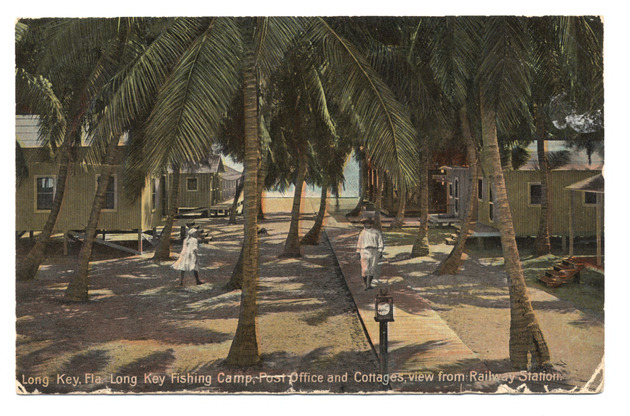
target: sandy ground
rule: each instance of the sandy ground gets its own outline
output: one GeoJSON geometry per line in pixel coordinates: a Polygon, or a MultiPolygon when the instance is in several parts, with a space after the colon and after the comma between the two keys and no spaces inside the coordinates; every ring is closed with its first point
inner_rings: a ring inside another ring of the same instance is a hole
{"type": "MultiPolygon", "coordinates": [[[[305,247],[302,259],[280,259],[288,226],[289,200],[266,200],[267,218],[261,224],[269,233],[261,237],[261,279],[259,326],[263,362],[258,368],[245,370],[226,367],[225,363],[237,322],[241,291],[227,292],[222,289],[238,257],[242,236],[242,223],[228,226],[225,218],[198,220],[214,239],[202,247],[203,285],[195,286],[193,275],[187,275],[184,287],[178,287],[178,276],[170,267],[182,246],[174,245],[172,262],[154,263],[150,253],[140,256],[98,254],[92,267],[91,302],[84,304],[65,304],[61,300],[72,273],[73,257],[53,256],[34,283],[17,283],[17,378],[22,391],[59,392],[135,392],[182,391],[207,392],[383,391],[380,382],[354,380],[355,374],[370,376],[378,372],[378,363],[365,336],[352,301],[327,242],[305,247]]],[[[498,259],[469,256],[460,275],[438,277],[430,274],[451,247],[443,244],[442,236],[433,235],[431,257],[408,259],[409,245],[405,235],[386,233],[387,245],[386,256],[404,275],[409,285],[417,291],[493,372],[508,372],[509,301],[505,274],[498,259]]],[[[552,354],[553,364],[570,385],[581,386],[588,381],[603,357],[604,330],[603,313],[589,313],[538,288],[530,288],[531,299],[552,354]]],[[[304,233],[312,224],[312,215],[306,215],[302,225],[304,233]]]]}
{"type": "MultiPolygon", "coordinates": [[[[493,373],[504,373],[511,371],[511,364],[509,360],[509,335],[510,315],[507,276],[503,270],[501,258],[466,256],[460,274],[438,276],[433,274],[437,264],[453,249],[436,235],[437,231],[432,230],[431,256],[410,260],[407,255],[412,246],[403,243],[411,239],[385,232],[386,237],[397,240],[397,245],[388,247],[387,255],[403,275],[410,286],[425,298],[467,346],[475,352],[493,373]]],[[[528,282],[530,298],[550,351],[553,366],[562,376],[565,389],[580,388],[588,382],[603,359],[604,349],[604,328],[603,311],[581,310],[573,303],[556,297],[553,290],[546,291],[528,282]]],[[[549,267],[557,257],[549,256],[543,263],[549,267]]],[[[523,263],[525,268],[535,261],[524,258],[523,263]]]]}
{"type": "MultiPolygon", "coordinates": [[[[238,257],[242,238],[242,223],[228,226],[225,217],[197,221],[214,239],[201,248],[202,285],[196,286],[192,274],[186,276],[184,287],[178,287],[178,274],[168,266],[173,262],[154,263],[150,254],[96,261],[92,264],[90,302],[85,304],[64,304],[61,300],[72,273],[72,264],[57,258],[42,267],[37,282],[17,284],[17,378],[25,391],[56,392],[130,391],[138,392],[177,391],[221,392],[228,391],[332,391],[336,392],[379,391],[382,387],[377,383],[354,382],[353,375],[357,372],[369,374],[377,372],[378,364],[361,326],[349,294],[333,260],[331,248],[325,243],[304,247],[304,256],[299,259],[280,259],[288,227],[288,214],[268,214],[262,225],[269,233],[261,237],[261,284],[259,306],[259,330],[263,362],[258,368],[245,370],[226,367],[224,363],[236,328],[240,301],[240,291],[226,292],[221,288],[229,278],[238,257]],[[277,377],[261,377],[261,373],[277,377]]],[[[182,246],[175,245],[173,251],[173,261],[182,246]]],[[[265,205],[269,213],[276,210],[270,202],[265,205]]],[[[303,228],[310,227],[313,221],[302,221],[303,228]]]]}

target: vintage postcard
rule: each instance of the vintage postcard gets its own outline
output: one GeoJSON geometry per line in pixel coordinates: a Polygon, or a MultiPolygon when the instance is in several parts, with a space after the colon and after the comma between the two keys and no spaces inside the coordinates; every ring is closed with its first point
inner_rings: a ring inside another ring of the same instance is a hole
{"type": "Polygon", "coordinates": [[[592,394],[604,391],[604,333],[605,242],[603,17],[591,16],[500,16],[241,17],[21,18],[15,21],[15,330],[15,388],[18,395],[120,394],[405,395],[416,394],[592,394]]]}

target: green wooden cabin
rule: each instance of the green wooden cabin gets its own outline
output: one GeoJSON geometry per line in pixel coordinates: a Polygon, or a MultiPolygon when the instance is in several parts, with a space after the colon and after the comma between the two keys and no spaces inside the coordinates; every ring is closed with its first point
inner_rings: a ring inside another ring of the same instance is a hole
{"type": "MultiPolygon", "coordinates": [[[[147,176],[145,185],[140,194],[132,200],[126,197],[122,191],[122,159],[125,148],[119,146],[116,165],[106,196],[106,205],[101,213],[98,229],[102,231],[150,231],[164,222],[168,191],[165,187],[166,181],[147,176]]],[[[20,233],[28,231],[40,231],[46,223],[57,185],[58,165],[40,148],[30,148],[26,147],[22,149],[29,175],[16,189],[16,231],[20,233]]],[[[96,191],[99,166],[83,165],[73,167],[65,192],[65,198],[54,229],[56,232],[79,231],[85,229],[96,191]]],[[[85,152],[84,148],[79,152],[85,152]]]]}
{"type": "MultiPolygon", "coordinates": [[[[19,153],[28,174],[16,187],[15,193],[16,215],[16,234],[21,235],[27,232],[31,234],[42,230],[48,218],[57,186],[58,165],[49,152],[42,148],[38,136],[38,118],[34,116],[16,116],[16,137],[19,153]]],[[[169,192],[166,177],[146,177],[145,185],[139,195],[129,198],[123,193],[122,186],[124,153],[126,148],[122,138],[114,162],[116,166],[106,196],[106,205],[101,214],[98,227],[99,232],[137,232],[139,236],[143,233],[162,225],[165,218],[169,192]]],[[[53,232],[82,232],[86,227],[96,189],[100,165],[75,164],[70,173],[63,203],[53,232]]],[[[76,149],[78,161],[88,151],[87,147],[76,149]]],[[[138,244],[141,248],[141,237],[138,244]]]]}
{"type": "MultiPolygon", "coordinates": [[[[597,234],[597,199],[595,193],[583,192],[579,201],[575,200],[571,208],[571,192],[566,188],[575,183],[600,174],[602,170],[591,170],[580,168],[551,170],[551,200],[549,206],[551,211],[550,232],[551,236],[568,237],[571,232],[569,211],[573,214],[575,236],[591,237],[597,234]]],[[[541,194],[540,175],[538,170],[513,170],[504,172],[505,181],[516,235],[520,237],[537,235],[541,207],[540,200],[541,194]]],[[[447,214],[463,220],[471,187],[471,175],[468,167],[444,167],[442,175],[433,178],[445,181],[448,185],[447,202],[447,214]]],[[[481,173],[479,177],[477,196],[478,206],[474,216],[478,224],[486,226],[486,230],[498,227],[497,212],[494,208],[494,198],[490,179],[481,173]]]]}
{"type": "Polygon", "coordinates": [[[221,174],[225,173],[225,168],[221,156],[212,154],[198,163],[191,163],[182,167],[181,171],[179,189],[179,212],[202,211],[211,207],[216,204],[223,202],[223,198],[221,174]]]}

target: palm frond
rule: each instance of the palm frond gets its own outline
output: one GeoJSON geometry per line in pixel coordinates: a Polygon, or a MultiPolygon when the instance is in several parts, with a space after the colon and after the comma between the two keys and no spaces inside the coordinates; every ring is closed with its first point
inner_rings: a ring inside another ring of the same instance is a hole
{"type": "Polygon", "coordinates": [[[530,82],[529,49],[527,32],[524,18],[512,16],[485,17],[481,47],[482,56],[477,75],[477,81],[480,87],[480,93],[486,105],[496,111],[499,127],[505,131],[509,130],[511,125],[518,124],[520,118],[519,113],[523,111],[523,103],[527,103],[531,95],[530,82]]]}
{"type": "Polygon", "coordinates": [[[257,19],[257,29],[254,34],[256,47],[256,64],[262,80],[268,80],[282,62],[285,55],[290,48],[295,45],[298,39],[305,29],[305,19],[297,17],[266,17],[257,19]]]}
{"type": "Polygon", "coordinates": [[[153,107],[156,96],[177,62],[189,47],[208,27],[208,20],[204,18],[179,18],[170,21],[156,39],[148,46],[144,52],[121,73],[120,80],[116,85],[103,110],[94,134],[98,140],[106,140],[114,135],[121,135],[133,122],[146,116],[146,112],[153,107]]]}
{"type": "Polygon", "coordinates": [[[15,42],[17,43],[21,41],[26,35],[28,31],[28,25],[23,22],[19,21],[17,21],[15,27],[15,42]]]}
{"type": "Polygon", "coordinates": [[[474,75],[480,50],[481,19],[477,17],[461,16],[463,17],[449,17],[438,19],[423,19],[424,27],[423,34],[428,38],[427,42],[430,53],[429,63],[435,78],[446,98],[457,108],[465,103],[469,90],[469,83],[474,75]]]}
{"type": "Polygon", "coordinates": [[[28,166],[24,152],[18,140],[16,140],[15,147],[15,163],[16,183],[16,187],[20,187],[21,183],[29,177],[29,171],[28,166]]]}
{"type": "Polygon", "coordinates": [[[335,79],[330,81],[335,95],[346,99],[341,102],[343,111],[352,111],[360,120],[366,135],[364,139],[369,153],[377,166],[392,171],[395,181],[404,180],[414,182],[417,176],[417,166],[416,132],[403,105],[398,102],[390,89],[381,79],[362,54],[351,44],[343,38],[322,18],[313,18],[311,28],[314,40],[322,43],[324,55],[332,70],[335,79]]]}
{"type": "Polygon", "coordinates": [[[152,163],[153,170],[163,168],[173,161],[183,165],[186,161],[196,161],[207,155],[210,150],[214,136],[219,132],[222,122],[234,94],[241,83],[240,58],[240,30],[233,18],[218,18],[212,20],[205,33],[198,37],[185,52],[159,92],[155,106],[147,122],[146,134],[151,139],[151,146],[147,149],[146,156],[152,163]]]}
{"type": "Polygon", "coordinates": [[[59,147],[64,138],[66,130],[66,120],[63,105],[54,92],[53,87],[49,80],[41,76],[35,76],[21,69],[16,69],[16,100],[24,106],[30,108],[32,113],[39,116],[39,127],[38,134],[43,146],[52,149],[59,147]]]}

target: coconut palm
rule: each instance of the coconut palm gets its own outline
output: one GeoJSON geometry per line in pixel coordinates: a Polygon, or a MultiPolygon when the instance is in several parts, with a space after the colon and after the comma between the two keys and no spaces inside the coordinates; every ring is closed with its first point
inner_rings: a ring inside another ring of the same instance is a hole
{"type": "MultiPolygon", "coordinates": [[[[413,131],[394,97],[354,47],[336,32],[326,19],[262,18],[222,18],[173,18],[139,57],[121,72],[120,81],[113,84],[108,105],[103,108],[97,130],[101,150],[116,149],[112,143],[118,134],[130,128],[131,124],[152,107],[145,129],[152,144],[147,150],[148,166],[157,171],[174,162],[182,163],[203,156],[226,111],[227,105],[243,85],[245,130],[244,141],[244,219],[243,286],[238,328],[226,362],[237,365],[254,365],[260,360],[256,320],[257,316],[258,256],[257,222],[258,202],[258,171],[260,164],[260,147],[258,117],[260,92],[294,38],[301,31],[306,31],[338,78],[332,89],[337,95],[349,97],[341,110],[354,112],[365,127],[366,143],[378,164],[391,166],[400,178],[413,171],[413,131]]],[[[87,300],[89,249],[81,253],[81,266],[67,290],[67,299],[87,300]]],[[[93,211],[98,218],[97,201],[104,184],[100,183],[93,211]]],[[[106,171],[100,176],[107,178],[106,171]]]]}
{"type": "MultiPolygon", "coordinates": [[[[34,278],[44,258],[46,248],[53,230],[64,199],[66,188],[74,161],[72,148],[81,142],[82,129],[88,124],[90,107],[93,106],[96,94],[112,74],[111,59],[116,50],[105,46],[100,38],[92,43],[101,45],[98,53],[82,49],[62,55],[59,48],[76,29],[96,23],[91,19],[84,19],[74,27],[57,21],[33,22],[33,25],[44,32],[46,41],[42,43],[38,71],[48,74],[53,83],[41,76],[34,76],[21,69],[17,71],[16,86],[18,102],[28,103],[33,113],[40,115],[40,136],[45,137],[43,144],[57,149],[59,168],[55,194],[49,215],[36,243],[16,268],[18,279],[29,280],[34,278]],[[75,75],[71,78],[67,77],[68,72],[75,75]]],[[[99,23],[99,32],[111,31],[111,22],[104,21],[99,23]]]]}
{"type": "Polygon", "coordinates": [[[130,62],[134,61],[143,47],[147,33],[137,19],[92,19],[87,21],[80,19],[62,20],[61,25],[67,29],[63,31],[58,47],[72,55],[76,54],[83,47],[91,48],[100,45],[110,51],[108,62],[111,72],[106,85],[98,89],[99,95],[92,119],[92,140],[88,154],[92,161],[100,165],[96,191],[85,231],[85,237],[79,255],[77,268],[73,277],[65,292],[64,299],[70,302],[84,302],[88,300],[89,277],[89,265],[101,211],[105,201],[105,193],[114,168],[114,161],[117,156],[120,138],[123,133],[139,126],[140,114],[144,115],[150,105],[137,109],[137,120],[131,119],[132,112],[126,117],[117,119],[120,124],[114,123],[110,113],[112,103],[110,99],[121,84],[119,80],[122,72],[130,62]]]}
{"type": "MultiPolygon", "coordinates": [[[[547,254],[551,251],[549,226],[551,212],[548,205],[550,198],[551,178],[545,140],[555,131],[550,112],[555,97],[570,97],[585,112],[593,112],[601,109],[603,104],[602,31],[601,20],[583,15],[582,17],[557,17],[533,18],[529,20],[535,52],[533,63],[535,78],[533,84],[533,100],[532,113],[536,130],[538,162],[541,180],[541,214],[535,246],[537,256],[547,254]]],[[[588,134],[586,140],[581,143],[603,143],[601,135],[595,135],[596,141],[588,140],[588,134]]],[[[598,125],[594,131],[600,130],[598,125]]]]}
{"type": "Polygon", "coordinates": [[[529,365],[541,367],[550,366],[550,354],[531,303],[520,260],[503,173],[497,132],[499,128],[506,130],[517,121],[531,95],[530,74],[528,70],[529,49],[525,18],[516,17],[489,17],[483,21],[481,57],[476,80],[479,86],[479,98],[481,114],[481,127],[484,152],[489,170],[488,174],[498,210],[498,221],[509,288],[511,317],[509,350],[512,363],[516,369],[526,369],[529,365]]]}
{"type": "Polygon", "coordinates": [[[461,107],[460,113],[461,133],[464,139],[467,151],[467,159],[471,177],[469,200],[466,204],[464,218],[456,241],[452,250],[436,269],[435,274],[439,275],[448,274],[458,274],[462,263],[462,257],[466,244],[467,239],[473,230],[475,223],[473,219],[478,196],[478,176],[479,172],[478,163],[478,142],[473,135],[466,111],[465,107],[461,107]]]}
{"type": "Polygon", "coordinates": [[[301,244],[313,245],[318,244],[323,223],[326,212],[329,191],[334,195],[339,195],[344,182],[343,172],[345,164],[349,160],[352,149],[352,144],[357,141],[354,138],[357,133],[350,128],[351,123],[344,119],[343,114],[335,114],[336,107],[332,105],[332,112],[337,120],[334,135],[326,129],[319,134],[314,141],[314,156],[310,170],[312,183],[321,187],[320,205],[312,227],[301,240],[301,244]]]}

